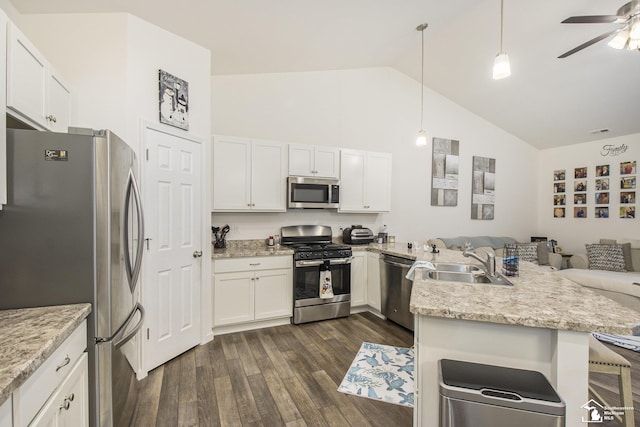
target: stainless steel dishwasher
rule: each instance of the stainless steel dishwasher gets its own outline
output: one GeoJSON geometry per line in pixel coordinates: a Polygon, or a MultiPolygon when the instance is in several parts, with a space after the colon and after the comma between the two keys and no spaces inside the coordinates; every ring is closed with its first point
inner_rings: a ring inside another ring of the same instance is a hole
{"type": "Polygon", "coordinates": [[[413,282],[405,278],[405,277],[414,261],[410,259],[384,254],[380,259],[381,285],[381,313],[388,319],[412,331],[414,330],[414,316],[409,310],[410,300],[413,282]]]}

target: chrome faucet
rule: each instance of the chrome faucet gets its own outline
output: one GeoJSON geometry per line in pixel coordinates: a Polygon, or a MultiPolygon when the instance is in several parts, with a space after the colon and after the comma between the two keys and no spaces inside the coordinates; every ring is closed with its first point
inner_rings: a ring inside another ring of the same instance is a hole
{"type": "Polygon", "coordinates": [[[465,250],[462,255],[465,257],[470,257],[474,258],[479,261],[484,265],[488,275],[494,278],[495,274],[495,267],[496,265],[495,260],[495,256],[491,253],[487,253],[487,259],[483,261],[482,257],[475,253],[467,250],[465,250]]]}

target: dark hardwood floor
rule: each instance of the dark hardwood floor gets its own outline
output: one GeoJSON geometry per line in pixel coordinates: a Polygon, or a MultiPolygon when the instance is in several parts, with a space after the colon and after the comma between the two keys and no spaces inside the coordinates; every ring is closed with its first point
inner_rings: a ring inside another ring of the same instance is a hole
{"type": "Polygon", "coordinates": [[[411,408],[339,393],[337,389],[363,341],[406,347],[413,346],[413,335],[408,331],[367,312],[345,318],[300,325],[288,325],[246,332],[217,336],[213,342],[195,348],[154,370],[139,384],[141,388],[133,425],[138,426],[390,426],[411,426],[413,413],[411,408]]]}
{"type": "MultiPolygon", "coordinates": [[[[410,347],[413,343],[413,336],[409,331],[368,313],[361,313],[346,318],[301,325],[291,325],[219,336],[206,345],[196,347],[153,371],[139,385],[141,389],[135,413],[134,426],[331,426],[411,426],[413,411],[409,408],[340,393],[336,390],[363,341],[399,346],[410,347]]],[[[640,353],[612,346],[608,346],[631,362],[636,425],[640,427],[640,353]]],[[[590,382],[601,396],[612,406],[619,406],[617,376],[592,373],[590,382]]],[[[597,425],[605,427],[622,425],[615,421],[597,425]]]]}

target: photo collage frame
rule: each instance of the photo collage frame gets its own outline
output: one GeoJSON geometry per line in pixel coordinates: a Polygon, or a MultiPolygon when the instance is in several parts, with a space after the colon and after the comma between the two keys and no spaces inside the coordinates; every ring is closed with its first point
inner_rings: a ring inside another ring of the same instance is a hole
{"type": "Polygon", "coordinates": [[[580,219],[591,217],[601,219],[616,217],[623,219],[635,219],[637,182],[637,161],[624,161],[619,163],[619,178],[613,173],[611,168],[618,165],[605,164],[597,165],[593,169],[586,166],[575,167],[571,170],[562,169],[553,171],[553,218],[562,218],[569,217],[580,219]]]}

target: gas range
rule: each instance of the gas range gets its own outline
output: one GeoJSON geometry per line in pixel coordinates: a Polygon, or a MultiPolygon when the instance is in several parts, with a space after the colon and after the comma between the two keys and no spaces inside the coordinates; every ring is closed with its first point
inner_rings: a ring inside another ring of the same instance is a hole
{"type": "Polygon", "coordinates": [[[294,250],[293,289],[293,312],[292,323],[296,324],[347,316],[350,314],[351,267],[352,251],[350,246],[331,243],[332,231],[330,226],[301,225],[281,227],[281,244],[294,250]],[[331,294],[321,294],[321,290],[325,293],[327,280],[332,289],[331,294]]]}

